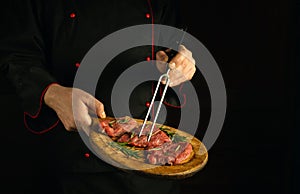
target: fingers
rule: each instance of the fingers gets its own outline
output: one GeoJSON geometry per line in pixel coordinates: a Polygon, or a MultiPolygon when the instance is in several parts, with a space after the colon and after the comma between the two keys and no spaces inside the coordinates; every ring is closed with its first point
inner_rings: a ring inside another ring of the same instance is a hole
{"type": "Polygon", "coordinates": [[[170,65],[173,61],[178,67],[178,65],[183,63],[183,61],[188,60],[184,63],[186,64],[195,65],[195,60],[192,56],[192,52],[190,50],[186,49],[186,47],[182,45],[180,45],[178,50],[178,54],[174,56],[170,62],[170,65]]]}
{"type": "Polygon", "coordinates": [[[59,115],[60,119],[62,122],[67,131],[78,131],[76,130],[82,131],[87,135],[89,135],[89,133],[92,127],[93,123],[93,118],[97,118],[97,116],[104,118],[106,117],[103,104],[98,100],[94,97],[88,93],[82,90],[74,88],[72,94],[72,98],[66,99],[65,103],[66,102],[71,102],[63,109],[62,114],[59,115]]]}
{"type": "Polygon", "coordinates": [[[91,125],[91,118],[89,114],[89,108],[84,101],[80,101],[80,100],[76,102],[76,105],[74,102],[73,107],[74,122],[76,123],[77,127],[77,129],[82,127],[83,126],[87,126],[91,125]]]}
{"type": "Polygon", "coordinates": [[[85,93],[83,98],[82,99],[84,103],[88,108],[89,112],[98,116],[101,118],[105,118],[106,116],[105,109],[104,111],[104,106],[101,102],[91,95],[87,93],[85,93]]]}
{"type": "Polygon", "coordinates": [[[189,58],[192,57],[192,52],[189,50],[183,45],[179,45],[178,50],[178,52],[184,55],[189,58]]]}
{"type": "Polygon", "coordinates": [[[158,51],[156,54],[156,60],[166,62],[168,61],[168,55],[163,51],[158,51]]]}
{"type": "Polygon", "coordinates": [[[67,115],[66,113],[68,112],[57,112],[57,115],[63,125],[66,130],[71,132],[72,131],[77,131],[77,129],[73,115],[71,114],[67,115]]]}
{"type": "Polygon", "coordinates": [[[102,118],[106,117],[103,104],[91,95],[82,90],[75,88],[59,87],[55,87],[55,97],[51,107],[56,113],[62,123],[67,131],[76,131],[80,129],[84,129],[87,135],[88,134],[88,130],[92,124],[92,117],[96,115],[102,118]]]}
{"type": "Polygon", "coordinates": [[[183,68],[179,67],[175,69],[171,71],[170,71],[169,75],[170,79],[170,83],[169,86],[172,87],[179,85],[184,82],[191,80],[195,72],[195,68],[191,67],[187,68],[183,70],[179,70],[183,68]]]}
{"type": "Polygon", "coordinates": [[[171,71],[170,72],[169,74],[170,82],[169,86],[171,87],[176,86],[184,82],[191,80],[194,74],[195,74],[196,68],[194,67],[189,67],[183,70],[179,70],[183,68],[179,67],[171,71]]]}
{"type": "Polygon", "coordinates": [[[58,116],[64,126],[64,128],[68,131],[77,131],[77,128],[75,123],[73,119],[64,119],[64,117],[58,116]]]}
{"type": "Polygon", "coordinates": [[[166,68],[166,63],[168,60],[168,55],[163,51],[158,51],[156,54],[156,66],[159,71],[159,72],[164,73],[166,72],[167,66],[166,68]]]}
{"type": "Polygon", "coordinates": [[[178,54],[172,58],[172,59],[169,64],[169,67],[171,71],[169,73],[170,82],[169,86],[171,87],[176,86],[186,81],[191,80],[196,71],[195,61],[193,57],[192,56],[192,52],[187,49],[182,45],[180,45],[178,54]]]}
{"type": "Polygon", "coordinates": [[[169,66],[170,70],[174,70],[176,68],[176,64],[174,62],[171,62],[170,64],[169,62],[169,66]]]}
{"type": "Polygon", "coordinates": [[[101,118],[106,118],[106,114],[104,110],[104,106],[101,102],[96,99],[95,98],[95,103],[96,111],[97,115],[101,118]]]}

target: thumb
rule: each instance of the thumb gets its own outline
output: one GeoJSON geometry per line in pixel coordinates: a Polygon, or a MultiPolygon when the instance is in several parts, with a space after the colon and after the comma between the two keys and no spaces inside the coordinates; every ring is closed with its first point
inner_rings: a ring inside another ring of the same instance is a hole
{"type": "Polygon", "coordinates": [[[91,94],[84,93],[85,98],[83,98],[85,104],[86,104],[90,111],[91,111],[95,114],[101,118],[105,118],[106,116],[104,109],[104,105],[97,99],[90,95],[91,94]]]}
{"type": "Polygon", "coordinates": [[[168,55],[163,51],[158,51],[156,54],[156,60],[161,61],[167,62],[168,60],[168,55]]]}
{"type": "Polygon", "coordinates": [[[172,63],[169,63],[169,68],[172,70],[176,68],[176,64],[174,62],[170,62],[172,63]]]}
{"type": "Polygon", "coordinates": [[[95,101],[96,111],[97,116],[99,116],[101,118],[106,118],[106,114],[104,110],[104,106],[100,101],[96,99],[95,101]]]}

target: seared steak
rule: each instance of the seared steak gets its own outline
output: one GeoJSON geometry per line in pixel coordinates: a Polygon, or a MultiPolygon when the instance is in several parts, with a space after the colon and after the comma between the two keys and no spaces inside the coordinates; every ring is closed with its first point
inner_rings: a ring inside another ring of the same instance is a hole
{"type": "Polygon", "coordinates": [[[156,126],[154,126],[152,135],[149,141],[147,140],[152,124],[150,123],[145,126],[142,134],[139,137],[140,130],[142,125],[138,123],[135,119],[125,116],[126,117],[117,118],[113,120],[109,119],[100,121],[100,124],[104,132],[115,141],[119,143],[123,143],[128,146],[137,148],[145,150],[145,162],[156,165],[174,165],[181,164],[189,160],[193,153],[193,149],[191,144],[185,141],[173,142],[170,137],[167,133],[156,126]]]}

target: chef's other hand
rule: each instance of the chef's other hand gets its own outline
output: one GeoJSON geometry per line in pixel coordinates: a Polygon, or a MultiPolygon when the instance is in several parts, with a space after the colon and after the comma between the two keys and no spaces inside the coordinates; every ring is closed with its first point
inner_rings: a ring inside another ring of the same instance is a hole
{"type": "Polygon", "coordinates": [[[85,133],[89,134],[86,126],[91,126],[93,122],[91,116],[92,115],[96,115],[102,118],[106,117],[103,104],[91,95],[84,91],[79,89],[75,88],[64,87],[58,84],[52,84],[47,90],[44,96],[44,103],[54,110],[67,131],[75,131],[81,129],[83,129],[85,133]],[[74,123],[76,118],[76,124],[74,123]],[[73,97],[73,102],[71,101],[73,97]]]}
{"type": "MultiPolygon", "coordinates": [[[[192,56],[192,52],[182,45],[180,45],[178,51],[178,52],[171,60],[168,67],[170,68],[169,77],[170,81],[169,86],[171,87],[176,86],[186,81],[191,80],[196,71],[195,60],[192,56]]],[[[166,73],[166,63],[169,59],[167,53],[171,51],[168,49],[164,51],[159,51],[156,53],[156,57],[157,63],[156,63],[158,70],[162,73],[166,73]]],[[[164,79],[162,82],[164,85],[166,82],[164,79]]]]}

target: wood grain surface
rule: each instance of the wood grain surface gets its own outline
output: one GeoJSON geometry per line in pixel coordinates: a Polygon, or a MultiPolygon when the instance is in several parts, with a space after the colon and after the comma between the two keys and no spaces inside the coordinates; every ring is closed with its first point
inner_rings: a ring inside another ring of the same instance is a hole
{"type": "MultiPolygon", "coordinates": [[[[165,125],[161,125],[163,128],[175,133],[178,135],[186,137],[186,140],[192,144],[193,150],[193,155],[191,159],[187,162],[183,164],[177,165],[155,165],[149,164],[144,161],[144,157],[143,150],[132,149],[131,147],[125,147],[137,153],[141,158],[130,157],[121,152],[118,147],[112,146],[113,142],[111,138],[104,133],[100,132],[96,130],[91,130],[90,135],[90,142],[92,147],[96,153],[102,160],[115,166],[122,170],[136,173],[149,176],[153,176],[162,178],[177,179],[181,179],[193,176],[196,173],[202,169],[206,164],[208,160],[208,154],[207,150],[205,146],[200,140],[189,134],[181,130],[176,129],[165,125]]],[[[138,123],[142,124],[144,120],[135,119],[138,123]]],[[[115,118],[108,118],[112,120],[115,118]]]]}

